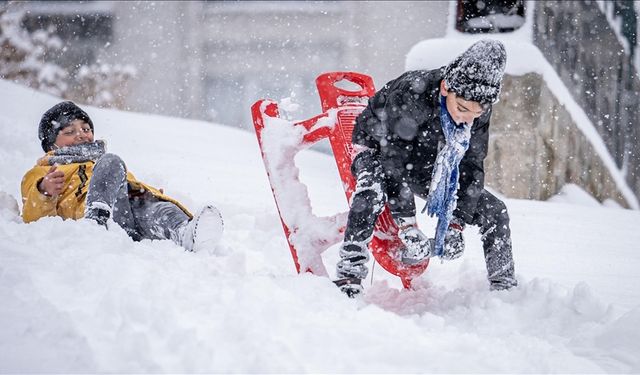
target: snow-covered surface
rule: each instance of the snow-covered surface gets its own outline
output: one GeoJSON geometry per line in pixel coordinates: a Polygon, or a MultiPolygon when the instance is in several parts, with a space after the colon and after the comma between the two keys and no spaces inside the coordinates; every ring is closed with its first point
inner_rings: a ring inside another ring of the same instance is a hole
{"type": "MultiPolygon", "coordinates": [[[[640,211],[573,204],[570,198],[553,203],[506,199],[511,215],[518,288],[507,292],[489,292],[479,236],[474,228],[466,230],[467,251],[461,259],[443,264],[434,260],[412,292],[399,289],[400,282],[375,266],[363,300],[346,299],[327,278],[309,274],[297,275],[279,221],[254,134],[210,123],[84,107],[94,121],[97,138],[107,139],[108,150],[121,155],[138,178],[161,188],[193,209],[213,200],[226,218],[225,236],[217,248],[195,254],[187,253],[169,241],[132,242],[117,226],[107,231],[89,222],[47,218],[25,225],[15,215],[14,203],[6,194],[19,197],[20,178],[42,153],[36,135],[39,116],[59,100],[0,80],[0,200],[0,372],[242,372],[465,372],[554,373],[640,372],[640,328],[640,251],[640,211]]],[[[332,215],[347,208],[333,158],[306,149],[297,156],[301,180],[308,184],[315,215],[332,215]]],[[[337,253],[335,246],[325,254],[327,269],[332,275],[337,253]]],[[[436,225],[421,214],[418,220],[425,230],[436,225]]]]}
{"type": "MultiPolygon", "coordinates": [[[[507,51],[507,63],[505,73],[516,76],[532,73],[540,74],[560,104],[566,108],[576,125],[582,132],[598,154],[609,171],[621,192],[631,207],[635,209],[640,209],[640,203],[626,181],[624,173],[621,169],[617,167],[614,160],[592,122],[564,84],[553,68],[539,50],[532,42],[532,23],[533,11],[526,12],[527,21],[521,28],[511,33],[489,34],[465,34],[457,31],[452,27],[454,10],[453,7],[450,11],[449,27],[446,38],[431,39],[423,41],[414,46],[409,52],[406,59],[406,70],[425,69],[433,69],[446,65],[475,42],[482,39],[489,38],[497,39],[503,42],[507,51]]],[[[534,9],[530,0],[527,4],[527,9],[534,9]]]]}

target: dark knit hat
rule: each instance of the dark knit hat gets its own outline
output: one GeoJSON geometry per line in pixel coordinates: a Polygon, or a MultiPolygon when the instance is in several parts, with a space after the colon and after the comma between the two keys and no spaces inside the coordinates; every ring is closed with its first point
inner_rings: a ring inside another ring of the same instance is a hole
{"type": "Polygon", "coordinates": [[[94,127],[93,124],[87,113],[71,101],[66,101],[57,104],[45,112],[39,123],[38,136],[41,141],[42,148],[46,152],[50,151],[56,139],[58,132],[67,126],[76,119],[84,120],[90,127],[93,132],[94,127]]]}
{"type": "Polygon", "coordinates": [[[474,101],[484,104],[497,102],[500,93],[502,80],[506,64],[506,51],[504,46],[500,41],[488,39],[484,39],[475,43],[448,65],[445,70],[444,76],[444,80],[448,89],[467,100],[474,101]]]}

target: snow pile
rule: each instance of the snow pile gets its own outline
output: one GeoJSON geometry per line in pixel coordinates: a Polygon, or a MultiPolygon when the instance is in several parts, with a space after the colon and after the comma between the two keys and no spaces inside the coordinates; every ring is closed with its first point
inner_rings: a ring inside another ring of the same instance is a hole
{"type": "Polygon", "coordinates": [[[566,184],[559,193],[547,200],[547,201],[552,202],[567,203],[587,206],[596,207],[602,206],[616,208],[622,208],[615,200],[608,199],[601,203],[578,185],[572,184],[566,184]]]}
{"type": "MultiPolygon", "coordinates": [[[[468,247],[463,258],[447,263],[433,262],[411,291],[400,290],[400,282],[376,266],[366,282],[366,294],[362,300],[347,300],[326,277],[295,273],[254,134],[208,123],[84,107],[95,123],[97,137],[106,139],[109,151],[121,155],[132,172],[143,181],[155,185],[193,209],[213,200],[225,217],[225,239],[215,248],[192,255],[169,241],[132,242],[119,227],[106,231],[90,222],[47,218],[23,225],[8,194],[18,198],[21,175],[42,155],[36,135],[39,116],[59,100],[0,80],[0,139],[0,248],[0,372],[298,372],[639,372],[640,267],[640,212],[636,211],[559,203],[506,200],[511,215],[518,288],[508,292],[489,292],[479,235],[473,227],[464,232],[468,247]]],[[[332,157],[306,150],[296,158],[301,180],[308,185],[314,215],[330,215],[347,210],[345,197],[332,157]]],[[[322,254],[329,273],[334,271],[337,246],[322,254]]],[[[435,224],[422,214],[418,219],[423,229],[435,224]]]]}

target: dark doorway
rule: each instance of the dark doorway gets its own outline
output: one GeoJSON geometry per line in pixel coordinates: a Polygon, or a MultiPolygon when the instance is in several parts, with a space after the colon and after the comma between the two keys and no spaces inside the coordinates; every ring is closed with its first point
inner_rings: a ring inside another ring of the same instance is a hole
{"type": "Polygon", "coordinates": [[[465,33],[486,33],[509,32],[515,31],[523,25],[525,21],[525,4],[524,0],[458,0],[457,6],[456,29],[465,33]]]}

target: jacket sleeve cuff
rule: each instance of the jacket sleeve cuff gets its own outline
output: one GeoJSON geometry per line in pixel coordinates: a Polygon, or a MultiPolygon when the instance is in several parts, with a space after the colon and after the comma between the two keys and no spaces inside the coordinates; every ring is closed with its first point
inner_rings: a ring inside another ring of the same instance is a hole
{"type": "Polygon", "coordinates": [[[23,219],[25,222],[29,222],[37,220],[42,217],[49,216],[55,216],[57,213],[57,198],[46,195],[42,193],[38,190],[37,186],[32,186],[29,192],[23,201],[23,219]]]}

